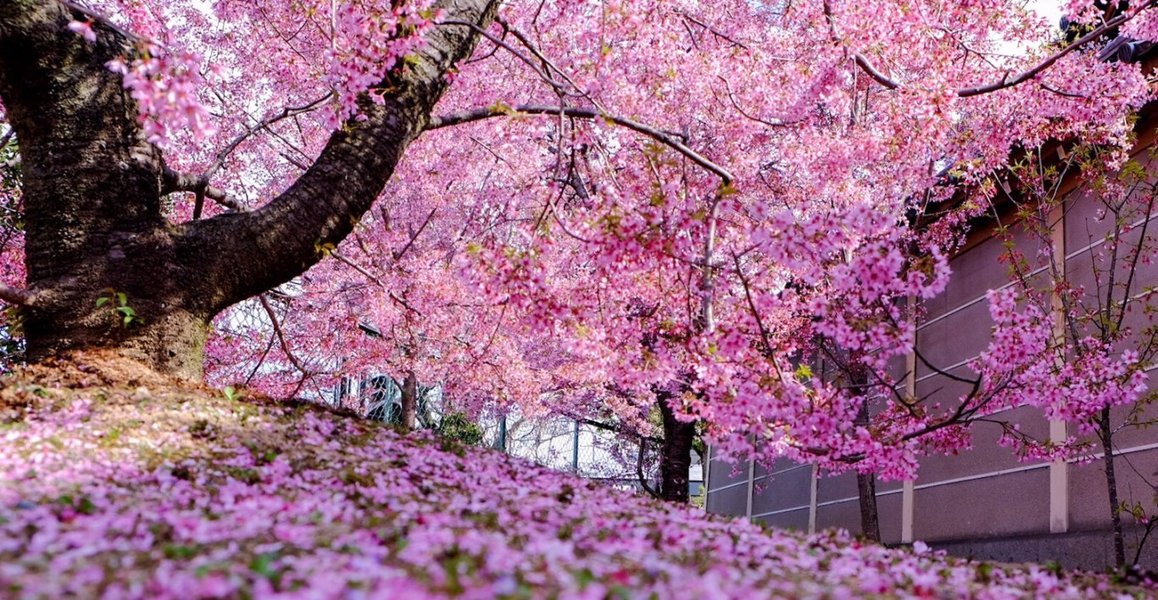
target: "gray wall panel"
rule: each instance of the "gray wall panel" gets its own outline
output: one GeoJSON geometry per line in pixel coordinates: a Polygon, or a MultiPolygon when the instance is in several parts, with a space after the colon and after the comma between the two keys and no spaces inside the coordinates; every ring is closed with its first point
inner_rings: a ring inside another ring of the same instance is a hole
{"type": "Polygon", "coordinates": [[[914,500],[914,539],[931,541],[986,537],[1016,533],[1046,532],[1049,528],[1049,482],[1047,468],[915,490],[914,500]]]}
{"type": "MultiPolygon", "coordinates": [[[[1110,521],[1108,495],[1103,462],[1100,458],[1092,463],[1070,466],[1070,496],[1071,528],[1079,530],[1103,526],[1110,521]]],[[[1158,482],[1158,448],[1116,457],[1114,467],[1121,501],[1141,501],[1143,505],[1153,511],[1154,494],[1158,492],[1150,484],[1158,482]]],[[[1124,521],[1131,521],[1127,516],[1124,521]]]]}
{"type": "Polygon", "coordinates": [[[725,515],[745,516],[748,497],[748,488],[745,484],[721,490],[710,492],[707,497],[706,508],[708,512],[725,515]]]}
{"type": "Polygon", "coordinates": [[[753,515],[796,507],[809,506],[811,493],[811,468],[806,466],[788,471],[779,473],[764,479],[757,480],[753,501],[753,515]]]}
{"type": "Polygon", "coordinates": [[[755,520],[773,527],[798,531],[802,532],[806,532],[808,527],[809,509],[805,509],[761,517],[755,520]]]}

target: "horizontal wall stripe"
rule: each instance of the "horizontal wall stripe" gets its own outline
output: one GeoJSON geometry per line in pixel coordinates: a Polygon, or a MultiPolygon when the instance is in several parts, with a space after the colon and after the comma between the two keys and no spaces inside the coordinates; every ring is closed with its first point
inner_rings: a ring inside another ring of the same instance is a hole
{"type": "MultiPolygon", "coordinates": [[[[1028,465],[979,474],[914,485],[914,490],[928,489],[961,483],[980,480],[1048,468],[1051,463],[1037,463],[1039,464],[1028,465]]],[[[1119,456],[1158,449],[1158,442],[1124,449],[1114,455],[1119,456]]],[[[818,503],[818,507],[834,505],[859,500],[857,496],[818,503]]],[[[876,493],[878,498],[903,492],[903,488],[876,493]]],[[[1096,459],[1103,458],[1104,452],[1091,455],[1096,459]]],[[[1071,464],[1078,461],[1070,460],[1071,464]]]]}
{"type": "MultiPolygon", "coordinates": [[[[919,331],[925,328],[949,317],[986,299],[986,293],[979,296],[965,302],[951,310],[919,324],[916,331],[919,331]]],[[[1099,246],[1105,243],[1104,238],[1066,255],[1067,266],[1070,260],[1099,246]]],[[[1132,229],[1140,226],[1149,220],[1158,217],[1158,215],[1152,215],[1147,218],[1140,219],[1135,223],[1130,225],[1132,229]]],[[[1039,267],[1029,273],[1028,277],[1033,277],[1046,271],[1049,267],[1039,267]]],[[[1007,283],[996,289],[1003,290],[1014,286],[1018,282],[1014,281],[1007,283]]]]}
{"type": "Polygon", "coordinates": [[[803,505],[803,506],[781,509],[752,515],[753,519],[761,518],[763,517],[772,516],[805,510],[809,510],[811,505],[803,505]]]}

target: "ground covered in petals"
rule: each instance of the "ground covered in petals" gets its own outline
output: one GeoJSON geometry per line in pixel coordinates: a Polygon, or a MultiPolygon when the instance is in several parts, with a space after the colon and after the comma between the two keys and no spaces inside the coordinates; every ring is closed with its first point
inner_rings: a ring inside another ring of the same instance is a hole
{"type": "Polygon", "coordinates": [[[421,436],[402,437],[388,428],[306,405],[227,397],[211,390],[177,386],[147,374],[74,366],[37,370],[0,380],[0,597],[181,597],[424,598],[448,596],[471,598],[716,598],[914,596],[937,597],[1144,597],[1157,591],[1115,586],[1103,576],[1059,574],[1040,567],[963,562],[932,554],[864,546],[840,532],[803,537],[654,502],[512,459],[498,453],[421,436]]]}

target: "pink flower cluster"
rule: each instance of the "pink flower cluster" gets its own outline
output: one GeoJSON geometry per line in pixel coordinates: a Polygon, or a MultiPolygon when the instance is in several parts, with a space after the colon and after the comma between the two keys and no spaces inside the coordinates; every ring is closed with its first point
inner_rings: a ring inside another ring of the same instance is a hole
{"type": "Polygon", "coordinates": [[[188,52],[171,52],[158,45],[143,42],[139,52],[142,56],[128,60],[115,60],[108,63],[109,68],[122,76],[124,88],[130,90],[139,110],[144,132],[150,142],[162,146],[167,146],[177,131],[184,130],[191,132],[194,138],[200,140],[212,135],[215,129],[208,110],[199,99],[198,92],[204,86],[199,55],[188,52]]]}
{"type": "Polygon", "coordinates": [[[332,17],[334,31],[329,49],[325,55],[327,71],[323,80],[336,93],[339,107],[330,126],[336,129],[342,122],[359,114],[358,97],[367,91],[373,101],[380,103],[390,89],[379,89],[388,73],[400,66],[405,57],[423,46],[422,35],[440,17],[431,10],[432,0],[408,0],[404,2],[379,2],[380,6],[367,6],[363,3],[344,3],[337,6],[332,17]]]}
{"type": "MultiPolygon", "coordinates": [[[[1103,408],[1135,404],[1146,392],[1148,376],[1135,351],[1128,350],[1115,353],[1112,347],[1092,337],[1085,337],[1073,345],[1061,344],[1054,329],[1056,323],[1031,302],[1019,309],[1017,295],[1009,289],[989,293],[990,312],[995,324],[992,342],[972,366],[980,374],[994,397],[993,410],[1001,410],[1026,404],[1040,407],[1047,418],[1064,420],[1078,425],[1080,434],[1091,434],[1096,426],[1096,419],[1103,408]]],[[[1053,440],[1060,445],[1065,440],[1053,440]]]]}

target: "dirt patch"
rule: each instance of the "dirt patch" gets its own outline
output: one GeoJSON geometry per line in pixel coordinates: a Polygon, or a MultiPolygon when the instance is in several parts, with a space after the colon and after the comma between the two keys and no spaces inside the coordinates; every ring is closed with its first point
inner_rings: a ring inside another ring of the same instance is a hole
{"type": "Polygon", "coordinates": [[[71,352],[36,363],[19,367],[11,374],[0,380],[0,386],[22,383],[34,384],[50,388],[63,388],[76,389],[102,387],[138,388],[145,387],[154,390],[168,390],[194,393],[211,391],[205,385],[185,379],[160,373],[142,363],[119,354],[112,350],[88,350],[71,352]]]}

